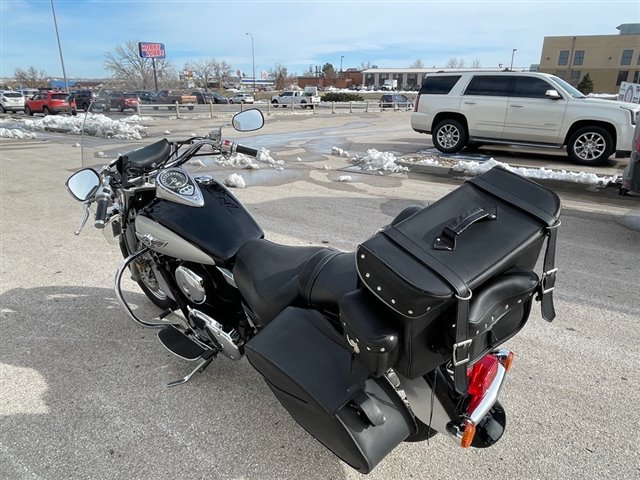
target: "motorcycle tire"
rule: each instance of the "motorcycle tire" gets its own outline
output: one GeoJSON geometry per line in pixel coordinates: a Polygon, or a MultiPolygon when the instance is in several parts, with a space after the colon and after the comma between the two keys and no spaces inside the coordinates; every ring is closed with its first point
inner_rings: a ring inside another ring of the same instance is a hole
{"type": "MultiPolygon", "coordinates": [[[[170,298],[160,289],[147,284],[143,279],[136,282],[147,297],[158,307],[163,310],[171,308],[175,306],[175,302],[170,298]]],[[[123,258],[127,258],[130,254],[124,240],[121,240],[120,247],[123,257],[123,258]]]]}

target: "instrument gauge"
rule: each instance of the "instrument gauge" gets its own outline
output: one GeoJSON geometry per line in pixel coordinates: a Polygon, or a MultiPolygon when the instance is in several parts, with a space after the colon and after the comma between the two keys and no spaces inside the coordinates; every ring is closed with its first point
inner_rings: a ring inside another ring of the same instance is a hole
{"type": "Polygon", "coordinates": [[[188,176],[185,173],[178,170],[170,170],[161,173],[159,177],[160,183],[167,188],[174,191],[178,191],[187,185],[189,182],[188,176]]]}

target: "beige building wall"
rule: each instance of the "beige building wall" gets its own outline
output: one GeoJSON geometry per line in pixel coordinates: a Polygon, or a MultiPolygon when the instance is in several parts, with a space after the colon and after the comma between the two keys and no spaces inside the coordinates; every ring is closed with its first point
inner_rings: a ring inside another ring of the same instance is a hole
{"type": "Polygon", "coordinates": [[[617,34],[617,35],[571,36],[544,37],[539,70],[559,76],[575,86],[588,72],[594,84],[594,93],[618,93],[622,81],[640,83],[640,35],[617,34]],[[582,64],[579,62],[582,55],[582,64]]]}

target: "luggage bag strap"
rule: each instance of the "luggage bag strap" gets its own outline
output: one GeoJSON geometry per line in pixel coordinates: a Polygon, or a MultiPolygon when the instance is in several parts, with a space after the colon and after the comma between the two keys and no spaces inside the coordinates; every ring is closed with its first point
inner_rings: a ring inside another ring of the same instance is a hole
{"type": "Polygon", "coordinates": [[[469,305],[472,293],[465,281],[454,271],[446,265],[431,255],[394,225],[380,232],[396,244],[428,266],[449,283],[455,292],[457,303],[457,310],[455,328],[455,341],[452,352],[452,360],[454,372],[454,382],[456,391],[462,395],[466,394],[468,387],[467,370],[466,366],[470,360],[470,348],[472,341],[469,337],[468,331],[469,305]]]}

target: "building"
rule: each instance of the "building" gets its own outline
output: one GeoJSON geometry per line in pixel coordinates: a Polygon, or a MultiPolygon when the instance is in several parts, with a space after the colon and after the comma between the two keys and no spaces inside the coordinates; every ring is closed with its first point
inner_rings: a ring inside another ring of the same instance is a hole
{"type": "Polygon", "coordinates": [[[587,73],[593,82],[594,88],[594,93],[617,93],[622,82],[640,83],[640,24],[624,24],[617,27],[620,33],[611,35],[561,36],[544,37],[540,63],[539,71],[553,74],[564,79],[576,87],[587,73]]]}
{"type": "MultiPolygon", "coordinates": [[[[397,90],[419,90],[426,75],[430,73],[452,71],[467,71],[478,70],[489,71],[494,70],[499,72],[502,68],[439,68],[434,67],[432,68],[375,68],[367,69],[362,71],[362,84],[366,87],[378,88],[385,84],[386,80],[397,80],[397,90]]],[[[513,70],[523,70],[521,67],[513,70]]]]}

